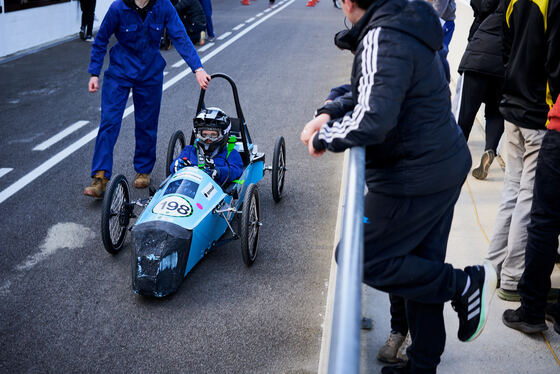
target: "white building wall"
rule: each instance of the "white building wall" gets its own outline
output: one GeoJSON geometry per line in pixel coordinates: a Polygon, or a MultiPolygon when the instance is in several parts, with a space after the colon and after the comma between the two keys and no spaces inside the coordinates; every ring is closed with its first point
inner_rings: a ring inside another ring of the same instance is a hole
{"type": "MultiPolygon", "coordinates": [[[[51,43],[70,37],[78,32],[81,25],[81,11],[78,0],[65,3],[57,4],[10,12],[0,13],[0,57],[3,57],[51,43]]],[[[113,0],[97,0],[95,15],[94,30],[98,27],[113,0]]]]}

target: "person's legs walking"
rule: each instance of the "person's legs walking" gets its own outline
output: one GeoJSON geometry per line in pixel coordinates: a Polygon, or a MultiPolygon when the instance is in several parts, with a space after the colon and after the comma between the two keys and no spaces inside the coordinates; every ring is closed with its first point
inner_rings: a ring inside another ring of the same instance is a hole
{"type": "Polygon", "coordinates": [[[523,163],[518,198],[512,214],[508,239],[507,254],[503,262],[502,266],[501,287],[502,291],[497,294],[501,297],[506,295],[508,291],[512,291],[518,299],[517,289],[517,285],[525,267],[525,249],[527,241],[527,227],[530,222],[530,215],[531,205],[533,198],[533,188],[538,155],[546,130],[532,130],[523,128],[519,128],[524,144],[523,163]]]}
{"type": "Polygon", "coordinates": [[[86,0],[89,4],[88,12],[86,22],[86,38],[92,36],[93,30],[94,16],[95,14],[96,0],[86,0]]]}
{"type": "Polygon", "coordinates": [[[472,170],[473,177],[482,180],[486,179],[491,165],[496,155],[497,147],[504,130],[504,120],[499,110],[501,80],[497,78],[489,76],[485,76],[484,90],[482,94],[485,105],[485,148],[479,166],[472,170]]]}
{"type": "Polygon", "coordinates": [[[463,72],[463,82],[458,117],[458,124],[462,130],[466,140],[468,140],[475,118],[483,99],[481,93],[485,85],[484,79],[480,79],[480,74],[470,72],[463,72]]]}
{"type": "Polygon", "coordinates": [[[501,201],[496,218],[493,232],[486,259],[490,261],[495,267],[500,278],[501,271],[503,262],[507,254],[508,239],[511,219],[518,198],[523,162],[523,155],[525,151],[519,127],[506,121],[505,124],[505,129],[507,152],[506,168],[504,178],[504,183],[502,191],[501,201]]]}
{"type": "MultiPolygon", "coordinates": [[[[525,268],[518,285],[519,293],[521,297],[521,307],[516,310],[506,310],[503,315],[503,321],[506,326],[528,333],[533,333],[546,330],[545,317],[547,295],[551,286],[550,276],[553,270],[558,248],[558,237],[560,233],[560,200],[557,195],[560,188],[560,133],[553,131],[547,131],[542,143],[538,158],[536,171],[530,223],[527,230],[528,234],[525,256],[525,268]]],[[[557,330],[557,322],[555,318],[555,328],[557,330]]]]}
{"type": "Polygon", "coordinates": [[[206,25],[208,33],[208,37],[213,38],[215,37],[212,20],[212,9],[211,0],[199,0],[201,4],[205,14],[206,18],[206,25]]]}
{"type": "Polygon", "coordinates": [[[522,306],[528,314],[536,318],[544,319],[544,314],[548,292],[551,286],[550,276],[554,267],[558,246],[558,237],[560,233],[560,133],[555,131],[547,131],[540,150],[535,177],[531,222],[528,227],[528,236],[525,257],[525,269],[518,286],[521,296],[522,306]]]}
{"type": "Polygon", "coordinates": [[[485,101],[485,117],[486,121],[485,132],[486,137],[485,142],[485,151],[492,150],[496,155],[498,145],[504,131],[504,119],[499,110],[499,103],[501,99],[501,87],[504,81],[500,78],[491,78],[487,85],[487,98],[485,101]]]}

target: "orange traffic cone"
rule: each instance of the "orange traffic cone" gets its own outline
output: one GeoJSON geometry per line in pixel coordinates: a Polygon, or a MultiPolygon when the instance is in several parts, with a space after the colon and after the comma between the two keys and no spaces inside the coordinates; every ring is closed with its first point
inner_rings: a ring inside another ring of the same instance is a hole
{"type": "Polygon", "coordinates": [[[306,7],[314,7],[316,5],[316,1],[314,0],[309,0],[307,4],[306,3],[306,7]]]}
{"type": "Polygon", "coordinates": [[[241,3],[243,5],[250,5],[250,4],[249,0],[242,0],[241,3]]]}

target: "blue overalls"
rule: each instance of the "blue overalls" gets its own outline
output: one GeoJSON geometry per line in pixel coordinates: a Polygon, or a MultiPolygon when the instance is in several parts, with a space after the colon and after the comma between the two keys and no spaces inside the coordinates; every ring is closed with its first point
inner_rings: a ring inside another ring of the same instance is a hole
{"type": "Polygon", "coordinates": [[[163,28],[167,27],[168,33],[176,49],[193,71],[203,66],[200,59],[175,9],[169,0],[156,0],[144,21],[137,11],[129,7],[121,0],[116,0],[110,6],[92,46],[91,57],[88,73],[99,76],[110,37],[113,33],[118,41],[111,49],[109,66],[105,72],[103,81],[101,105],[101,121],[92,162],[92,178],[96,171],[104,170],[109,179],[112,173],[113,151],[120,129],[123,115],[130,90],[132,89],[135,112],[135,131],[136,143],[134,159],[134,168],[137,173],[150,174],[153,168],[156,158],[157,128],[162,95],[163,73],[166,63],[159,51],[160,40],[163,28]]]}

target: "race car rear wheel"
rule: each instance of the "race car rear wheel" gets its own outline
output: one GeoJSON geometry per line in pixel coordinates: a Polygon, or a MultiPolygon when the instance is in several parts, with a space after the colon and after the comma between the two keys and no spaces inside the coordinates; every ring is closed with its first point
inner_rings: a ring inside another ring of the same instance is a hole
{"type": "Polygon", "coordinates": [[[273,198],[275,202],[279,202],[281,199],[284,186],[286,166],[286,157],[285,142],[283,137],[279,137],[276,141],[274,150],[272,168],[272,192],[273,198]]]}
{"type": "Polygon", "coordinates": [[[171,164],[180,154],[186,144],[184,133],[180,130],[177,130],[170,139],[168,147],[166,162],[166,174],[165,172],[166,177],[170,175],[170,168],[171,164]]]}
{"type": "Polygon", "coordinates": [[[260,219],[260,203],[257,185],[255,184],[250,184],[247,189],[243,202],[240,233],[241,249],[242,258],[246,266],[251,266],[254,262],[256,258],[258,249],[258,243],[259,229],[261,224],[260,219]]]}
{"type": "Polygon", "coordinates": [[[105,249],[110,253],[115,254],[119,252],[122,248],[124,243],[130,218],[130,212],[128,204],[130,200],[129,186],[125,175],[116,175],[110,182],[105,193],[103,204],[101,227],[102,238],[105,249]]]}

